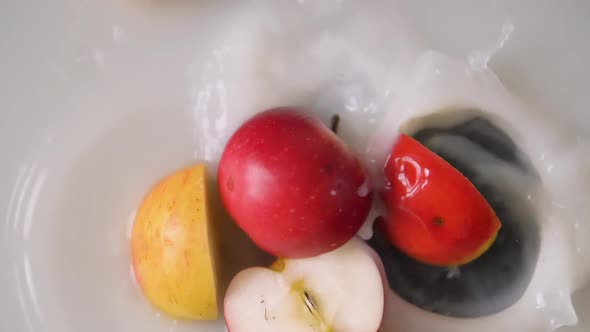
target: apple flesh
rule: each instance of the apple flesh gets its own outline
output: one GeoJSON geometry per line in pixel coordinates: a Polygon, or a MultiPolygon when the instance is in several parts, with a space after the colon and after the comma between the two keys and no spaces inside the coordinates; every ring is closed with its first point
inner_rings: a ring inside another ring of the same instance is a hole
{"type": "Polygon", "coordinates": [[[345,245],[334,251],[312,258],[279,260],[271,269],[259,267],[249,268],[239,273],[231,282],[224,299],[224,311],[228,329],[232,332],[289,332],[293,331],[342,332],[376,332],[382,320],[384,301],[384,289],[379,267],[378,257],[373,250],[360,240],[354,239],[345,245]]]}
{"type": "Polygon", "coordinates": [[[137,281],[148,300],[161,310],[175,318],[201,320],[213,320],[218,318],[218,307],[214,250],[210,233],[210,222],[208,214],[205,165],[199,164],[170,175],[154,186],[144,199],[138,211],[134,222],[131,239],[133,268],[137,281]]]}
{"type": "Polygon", "coordinates": [[[277,108],[257,114],[236,131],[227,144],[220,162],[218,184],[222,199],[229,212],[240,227],[259,247],[276,256],[287,258],[302,258],[315,256],[338,248],[348,241],[357,233],[369,213],[372,197],[366,174],[360,162],[346,145],[318,119],[300,110],[289,108],[277,108]]]}

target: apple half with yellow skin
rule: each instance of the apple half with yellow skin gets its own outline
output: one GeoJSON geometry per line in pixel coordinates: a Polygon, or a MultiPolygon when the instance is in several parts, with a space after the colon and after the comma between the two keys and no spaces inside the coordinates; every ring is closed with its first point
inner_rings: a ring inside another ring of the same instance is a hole
{"type": "Polygon", "coordinates": [[[211,232],[211,223],[208,216],[206,168],[204,164],[199,164],[173,173],[155,185],[144,199],[138,211],[134,222],[131,241],[132,247],[132,259],[135,276],[146,297],[159,309],[177,319],[206,320],[213,320],[218,318],[218,300],[214,248],[211,232]]]}
{"type": "Polygon", "coordinates": [[[270,268],[254,267],[240,272],[230,283],[224,299],[224,313],[229,332],[288,332],[305,331],[328,332],[374,332],[378,330],[382,319],[384,303],[384,291],[383,282],[378,265],[379,258],[368,245],[358,239],[354,239],[338,249],[312,258],[280,260],[270,268]]]}

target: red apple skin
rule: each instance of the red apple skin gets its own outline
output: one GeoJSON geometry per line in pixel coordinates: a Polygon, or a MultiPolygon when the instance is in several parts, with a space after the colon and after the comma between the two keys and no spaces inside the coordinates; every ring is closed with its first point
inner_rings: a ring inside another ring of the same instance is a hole
{"type": "Polygon", "coordinates": [[[385,223],[385,231],[393,245],[410,257],[424,263],[436,266],[458,266],[471,262],[483,254],[493,243],[502,225],[491,206],[468,179],[450,164],[410,136],[402,134],[399,137],[385,166],[385,176],[389,183],[384,192],[385,202],[388,208],[389,216],[385,223]]]}
{"type": "Polygon", "coordinates": [[[253,117],[240,127],[230,139],[221,158],[218,174],[218,184],[222,199],[230,214],[245,233],[261,248],[278,257],[291,258],[302,258],[315,256],[335,249],[343,245],[356,234],[364,222],[369,212],[373,195],[367,184],[368,178],[360,162],[348,147],[318,119],[302,110],[288,107],[282,107],[265,111],[253,117]]]}

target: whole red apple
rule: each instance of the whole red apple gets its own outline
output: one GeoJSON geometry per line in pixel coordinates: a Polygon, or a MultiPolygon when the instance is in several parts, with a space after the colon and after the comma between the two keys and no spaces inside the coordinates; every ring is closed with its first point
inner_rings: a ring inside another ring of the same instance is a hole
{"type": "Polygon", "coordinates": [[[338,248],[354,237],[366,219],[371,205],[372,193],[368,185],[368,178],[360,162],[348,147],[316,117],[300,109],[284,107],[265,111],[255,116],[242,125],[233,135],[226,146],[219,165],[218,184],[222,199],[230,214],[245,233],[261,248],[278,257],[291,258],[301,258],[315,256],[338,248]]]}

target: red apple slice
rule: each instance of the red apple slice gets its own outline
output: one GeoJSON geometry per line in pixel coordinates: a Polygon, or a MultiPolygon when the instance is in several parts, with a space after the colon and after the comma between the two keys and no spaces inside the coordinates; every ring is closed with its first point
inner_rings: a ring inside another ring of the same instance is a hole
{"type": "Polygon", "coordinates": [[[494,241],[501,224],[492,208],[471,182],[456,169],[443,159],[414,139],[406,135],[400,135],[385,166],[385,174],[388,184],[384,192],[384,196],[389,213],[385,226],[388,237],[394,246],[412,258],[428,264],[440,266],[454,266],[469,263],[485,252],[494,241]]]}

